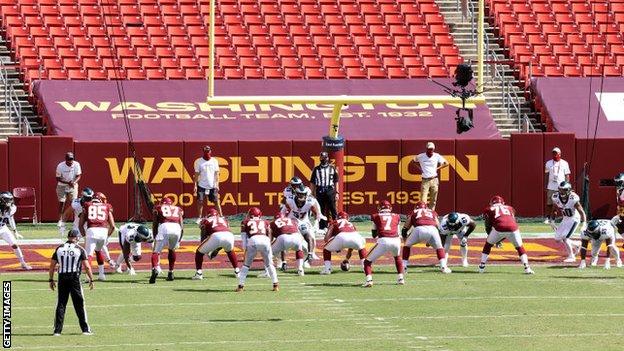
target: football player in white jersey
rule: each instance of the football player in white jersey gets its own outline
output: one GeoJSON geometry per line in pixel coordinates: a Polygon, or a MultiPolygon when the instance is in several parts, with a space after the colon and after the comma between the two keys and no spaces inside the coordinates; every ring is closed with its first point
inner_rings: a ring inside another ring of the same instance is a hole
{"type": "Polygon", "coordinates": [[[622,263],[618,249],[616,245],[615,234],[615,230],[610,220],[592,220],[588,222],[586,230],[581,233],[582,245],[580,252],[581,258],[580,269],[586,268],[586,264],[585,260],[586,256],[586,252],[589,241],[592,241],[592,266],[597,263],[599,250],[603,242],[605,242],[607,246],[607,256],[605,260],[604,267],[606,269],[610,269],[610,255],[615,258],[616,265],[618,268],[622,267],[622,263]]]}
{"type": "Polygon", "coordinates": [[[116,273],[122,273],[122,263],[125,261],[129,275],[136,275],[134,268],[132,263],[137,262],[141,259],[141,242],[153,243],[153,235],[150,229],[144,225],[130,222],[123,225],[119,229],[119,242],[122,252],[122,253],[117,259],[117,264],[116,273]]]}
{"type": "Polygon", "coordinates": [[[563,217],[558,226],[551,222],[552,227],[555,231],[555,240],[559,242],[563,242],[568,256],[563,262],[569,263],[576,261],[576,255],[580,249],[581,243],[577,240],[572,240],[571,237],[580,225],[581,231],[585,231],[586,227],[586,215],[580,203],[580,197],[573,191],[570,183],[565,181],[560,183],[558,191],[552,197],[554,205],[551,218],[555,218],[556,213],[555,208],[559,209],[563,217]]]}
{"type": "Polygon", "coordinates": [[[27,264],[22,253],[21,249],[17,244],[17,239],[23,239],[22,235],[18,233],[14,217],[17,210],[17,208],[14,203],[14,196],[9,192],[5,191],[0,193],[0,238],[6,242],[11,246],[20,263],[21,267],[26,270],[30,270],[33,268],[27,264]]]}
{"type": "Polygon", "coordinates": [[[299,189],[305,191],[309,195],[311,195],[311,189],[303,184],[303,181],[299,177],[295,176],[291,178],[288,187],[287,185],[283,191],[283,196],[281,202],[281,210],[283,210],[287,201],[295,198],[295,190],[299,189]]]}
{"type": "Polygon", "coordinates": [[[291,199],[286,200],[285,207],[285,214],[290,218],[296,218],[299,222],[299,230],[306,240],[308,244],[308,261],[320,258],[315,254],[316,240],[315,236],[318,229],[319,221],[321,219],[326,219],[322,214],[320,210],[320,206],[317,200],[312,196],[303,188],[297,188],[295,191],[295,197],[291,199]],[[311,218],[310,214],[314,215],[311,218]]]}
{"type": "Polygon", "coordinates": [[[469,215],[462,213],[452,212],[441,218],[439,229],[444,246],[447,261],[448,263],[448,258],[453,236],[457,237],[460,243],[460,251],[462,259],[462,267],[468,267],[468,247],[467,242],[468,236],[476,229],[476,224],[469,215]]]}

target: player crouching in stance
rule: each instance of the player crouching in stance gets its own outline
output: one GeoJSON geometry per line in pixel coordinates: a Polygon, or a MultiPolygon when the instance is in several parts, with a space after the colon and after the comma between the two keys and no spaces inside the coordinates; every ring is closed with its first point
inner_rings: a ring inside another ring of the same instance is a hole
{"type": "Polygon", "coordinates": [[[214,253],[221,249],[225,251],[231,264],[234,269],[235,276],[238,277],[240,270],[238,264],[238,259],[234,250],[234,236],[225,217],[221,216],[215,208],[209,208],[207,212],[207,217],[201,220],[200,225],[201,237],[204,238],[196,250],[195,257],[196,272],[192,279],[195,280],[203,280],[203,275],[202,268],[204,255],[208,254],[212,259],[214,253]]]}
{"type": "Polygon", "coordinates": [[[255,206],[248,210],[248,216],[241,224],[241,235],[243,247],[245,248],[245,260],[239,276],[239,284],[236,291],[241,293],[244,289],[244,286],[247,275],[255,257],[259,253],[262,257],[265,268],[271,278],[273,285],[273,291],[279,291],[279,286],[277,273],[272,261],[272,250],[269,236],[270,226],[269,222],[263,219],[261,210],[255,206]]]}
{"type": "Polygon", "coordinates": [[[473,232],[476,227],[476,224],[469,215],[455,212],[452,212],[441,219],[439,228],[442,241],[443,242],[446,255],[447,263],[453,237],[456,236],[460,242],[460,251],[462,259],[462,267],[468,267],[468,252],[467,237],[473,232]]]}
{"type": "Polygon", "coordinates": [[[451,273],[451,271],[447,266],[447,261],[445,252],[443,247],[438,229],[439,225],[438,216],[436,212],[428,208],[424,201],[417,202],[413,211],[410,215],[407,222],[402,230],[402,237],[405,239],[402,251],[403,264],[406,272],[409,261],[411,247],[418,243],[425,242],[435,249],[437,257],[439,261],[439,266],[442,273],[451,273]]]}
{"type": "Polygon", "coordinates": [[[315,253],[316,240],[315,236],[321,219],[326,219],[322,214],[320,210],[320,206],[317,200],[312,196],[310,194],[308,189],[304,187],[299,187],[295,189],[295,197],[286,199],[285,207],[283,213],[286,213],[289,218],[297,219],[299,223],[299,231],[308,244],[308,261],[318,259],[315,253]],[[310,213],[314,216],[311,218],[310,213]]]}
{"type": "Polygon", "coordinates": [[[19,239],[23,239],[22,235],[18,233],[14,218],[17,208],[14,203],[14,196],[9,192],[0,192],[0,237],[11,246],[16,256],[20,262],[21,267],[26,270],[30,270],[33,268],[27,264],[22,253],[21,249],[17,244],[16,238],[19,239]]]}
{"type": "MultiPolygon", "coordinates": [[[[289,218],[280,212],[274,216],[274,220],[270,223],[270,230],[272,242],[271,246],[273,254],[277,256],[288,250],[294,250],[297,264],[297,272],[299,276],[304,276],[304,250],[307,245],[299,231],[298,226],[298,220],[293,218],[289,218]]],[[[285,271],[285,265],[283,261],[279,263],[285,271]]]]}
{"type": "MultiPolygon", "coordinates": [[[[357,250],[361,261],[362,266],[367,255],[365,247],[365,239],[359,233],[356,228],[349,220],[349,216],[346,212],[342,211],[337,214],[338,218],[330,223],[324,239],[325,243],[323,253],[324,267],[319,274],[326,275],[331,274],[332,269],[331,264],[331,258],[332,252],[339,252],[343,249],[357,250]]],[[[348,270],[349,264],[348,258],[342,262],[341,267],[344,270],[348,270]]]]}
{"type": "Polygon", "coordinates": [[[372,214],[371,219],[373,223],[373,227],[371,231],[374,238],[378,238],[376,244],[369,252],[364,262],[364,271],[367,279],[363,285],[365,287],[373,287],[372,270],[372,263],[374,262],[385,253],[391,254],[394,259],[397,272],[398,273],[397,284],[402,285],[405,283],[404,278],[404,266],[400,256],[401,242],[399,237],[400,215],[392,212],[392,205],[386,200],[382,200],[379,204],[377,213],[372,214]]]}
{"type": "MultiPolygon", "coordinates": [[[[576,261],[576,255],[580,249],[581,243],[577,240],[572,240],[571,237],[579,226],[580,221],[581,232],[586,229],[586,215],[580,203],[580,197],[573,191],[570,183],[565,181],[559,184],[558,192],[553,194],[552,199],[555,208],[559,209],[563,217],[561,223],[557,226],[551,221],[551,225],[555,231],[555,240],[558,242],[563,242],[568,256],[563,262],[568,263],[576,261]]],[[[555,209],[550,217],[555,219],[555,209]]]]}
{"type": "Polygon", "coordinates": [[[604,265],[604,269],[610,269],[610,255],[615,257],[616,264],[618,268],[622,267],[622,263],[618,249],[616,245],[615,231],[611,221],[607,220],[592,220],[588,222],[586,230],[581,233],[581,248],[580,250],[581,262],[578,269],[582,269],[586,268],[586,253],[588,244],[591,239],[592,243],[592,265],[597,264],[598,254],[603,241],[607,246],[607,256],[604,265]]]}
{"type": "Polygon", "coordinates": [[[153,230],[155,234],[155,243],[151,258],[152,270],[149,283],[154,284],[158,275],[162,270],[160,267],[160,254],[166,245],[168,249],[168,259],[169,269],[166,281],[173,281],[174,277],[173,273],[176,260],[176,249],[178,248],[183,236],[183,211],[180,207],[173,205],[170,198],[166,197],[162,199],[161,203],[154,208],[154,213],[153,230]]]}
{"type": "Polygon", "coordinates": [[[484,219],[485,229],[488,235],[482,251],[482,255],[481,262],[479,266],[479,273],[484,273],[487,260],[493,246],[500,241],[506,238],[511,241],[518,253],[520,260],[523,265],[526,274],[534,274],[528,263],[528,259],[525,248],[523,247],[522,240],[515,217],[515,211],[512,206],[505,205],[504,200],[501,196],[496,195],[491,199],[490,204],[485,210],[483,215],[484,219]]]}
{"type": "Polygon", "coordinates": [[[129,275],[136,275],[132,262],[138,262],[141,258],[141,243],[143,242],[152,243],[154,240],[151,231],[144,225],[129,222],[123,225],[119,229],[119,243],[123,254],[117,258],[117,266],[116,273],[122,273],[123,271],[121,265],[125,261],[129,275]]]}
{"type": "Polygon", "coordinates": [[[98,266],[98,280],[105,281],[104,264],[104,256],[102,252],[103,248],[107,245],[108,239],[115,230],[115,224],[113,214],[113,209],[111,205],[102,201],[103,194],[97,193],[92,200],[84,203],[78,227],[81,234],[85,238],[85,249],[89,265],[92,266],[93,254],[95,253],[98,266]]]}

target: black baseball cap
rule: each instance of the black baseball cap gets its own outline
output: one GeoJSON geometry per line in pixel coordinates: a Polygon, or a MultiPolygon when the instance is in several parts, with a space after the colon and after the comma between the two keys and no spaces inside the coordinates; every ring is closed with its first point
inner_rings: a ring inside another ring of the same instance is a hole
{"type": "Polygon", "coordinates": [[[73,152],[67,152],[65,155],[65,159],[69,160],[73,160],[74,159],[74,155],[73,152]]]}

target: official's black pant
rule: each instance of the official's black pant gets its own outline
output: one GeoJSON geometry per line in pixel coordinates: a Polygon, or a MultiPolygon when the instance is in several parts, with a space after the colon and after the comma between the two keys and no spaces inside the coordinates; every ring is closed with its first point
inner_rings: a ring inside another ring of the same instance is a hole
{"type": "MultiPolygon", "coordinates": [[[[334,220],[337,216],[336,205],[336,193],[335,188],[331,188],[321,188],[317,189],[316,194],[317,201],[318,201],[321,208],[321,212],[327,217],[334,220]]],[[[324,219],[319,222],[319,228],[323,229],[327,228],[328,224],[324,219]]]]}
{"type": "Polygon", "coordinates": [[[87,319],[87,315],[85,307],[83,293],[80,280],[80,275],[76,274],[59,274],[57,290],[58,290],[58,297],[55,318],[54,329],[54,333],[61,333],[63,328],[65,313],[69,296],[71,295],[74,308],[77,315],[82,332],[90,332],[90,330],[87,319]]]}

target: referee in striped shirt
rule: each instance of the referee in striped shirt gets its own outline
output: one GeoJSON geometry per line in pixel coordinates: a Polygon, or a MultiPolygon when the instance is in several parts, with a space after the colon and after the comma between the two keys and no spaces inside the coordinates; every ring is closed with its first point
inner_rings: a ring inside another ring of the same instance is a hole
{"type": "Polygon", "coordinates": [[[73,229],[68,232],[67,242],[57,247],[52,256],[49,271],[49,282],[51,290],[55,291],[56,285],[54,279],[54,273],[58,264],[58,295],[54,326],[54,336],[60,336],[63,328],[65,312],[69,296],[71,295],[74,308],[76,312],[83,335],[91,335],[91,331],[88,323],[80,277],[82,268],[84,268],[89,279],[89,287],[93,290],[93,277],[91,268],[87,261],[86,251],[76,243],[80,234],[78,230],[73,229]]]}
{"type": "MultiPolygon", "coordinates": [[[[320,152],[320,164],[313,169],[310,181],[312,190],[321,208],[321,212],[327,217],[332,219],[336,219],[336,202],[338,195],[338,174],[335,166],[331,165],[329,161],[329,156],[327,152],[320,152]]],[[[327,228],[327,220],[320,220],[319,225],[320,229],[324,229],[327,228]]]]}

